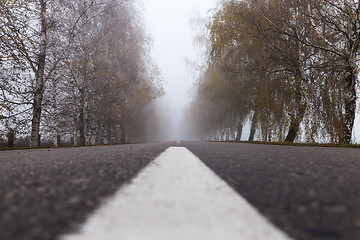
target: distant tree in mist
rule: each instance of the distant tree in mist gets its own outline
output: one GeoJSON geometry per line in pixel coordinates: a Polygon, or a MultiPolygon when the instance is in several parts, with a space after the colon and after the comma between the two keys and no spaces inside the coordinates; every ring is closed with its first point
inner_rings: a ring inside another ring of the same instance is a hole
{"type": "Polygon", "coordinates": [[[144,107],[151,101],[162,94],[162,90],[157,69],[151,62],[148,38],[145,33],[140,12],[136,9],[134,1],[116,0],[49,1],[43,0],[33,1],[0,1],[0,91],[0,118],[3,137],[10,131],[17,131],[24,137],[30,135],[30,145],[36,147],[40,145],[40,135],[58,145],[61,138],[82,145],[92,143],[110,143],[142,140],[146,118],[142,115],[144,107]]]}
{"type": "Polygon", "coordinates": [[[241,1],[222,1],[214,11],[207,25],[208,33],[208,41],[206,69],[198,82],[198,91],[190,112],[200,107],[205,108],[197,112],[201,125],[206,126],[204,134],[209,136],[215,133],[217,139],[240,140],[232,134],[223,135],[229,131],[239,136],[241,132],[243,122],[249,120],[251,124],[249,140],[253,140],[257,131],[258,139],[265,141],[286,141],[291,142],[302,139],[306,141],[322,141],[350,143],[355,116],[356,102],[356,88],[358,69],[360,34],[359,1],[352,0],[340,1],[331,0],[317,1],[312,0],[300,1],[296,0],[270,1],[255,0],[241,1]]]}

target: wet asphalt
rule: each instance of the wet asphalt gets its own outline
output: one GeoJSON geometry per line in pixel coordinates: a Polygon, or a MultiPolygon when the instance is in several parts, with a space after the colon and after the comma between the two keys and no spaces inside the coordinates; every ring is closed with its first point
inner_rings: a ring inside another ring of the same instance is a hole
{"type": "Polygon", "coordinates": [[[0,240],[53,240],[62,234],[74,231],[101,202],[116,191],[120,186],[128,182],[153,159],[170,146],[185,146],[202,160],[216,173],[275,224],[295,239],[302,240],[360,240],[360,149],[307,147],[277,146],[237,143],[176,142],[109,146],[6,151],[0,153],[0,240]]]}

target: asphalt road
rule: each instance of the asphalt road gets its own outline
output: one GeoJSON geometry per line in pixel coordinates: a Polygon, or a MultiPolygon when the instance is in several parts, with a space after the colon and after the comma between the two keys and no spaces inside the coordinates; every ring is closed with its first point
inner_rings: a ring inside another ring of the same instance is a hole
{"type": "Polygon", "coordinates": [[[201,159],[214,171],[274,223],[294,238],[300,240],[360,240],[360,149],[278,146],[231,143],[184,143],[186,147],[201,159]]]}
{"type": "Polygon", "coordinates": [[[115,192],[120,186],[133,178],[136,173],[167,148],[172,145],[185,146],[196,155],[217,174],[274,223],[294,238],[300,240],[360,240],[360,149],[304,147],[277,146],[231,143],[184,142],[182,143],[154,143],[130,145],[53,149],[27,150],[0,152],[0,240],[49,240],[75,229],[79,223],[83,222],[88,214],[99,206],[101,201],[115,192]]]}
{"type": "Polygon", "coordinates": [[[76,223],[83,222],[88,214],[95,209],[104,198],[112,194],[123,184],[130,180],[136,173],[172,144],[168,143],[162,144],[152,143],[147,144],[89,147],[53,149],[28,150],[0,152],[0,240],[52,240],[61,234],[69,232],[76,228],[76,223]]]}

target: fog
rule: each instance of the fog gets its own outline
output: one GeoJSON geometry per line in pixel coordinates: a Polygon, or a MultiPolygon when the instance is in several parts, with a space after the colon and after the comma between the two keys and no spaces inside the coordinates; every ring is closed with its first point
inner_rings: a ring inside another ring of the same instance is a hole
{"type": "MultiPolygon", "coordinates": [[[[152,37],[153,44],[152,55],[159,67],[164,85],[165,96],[162,97],[154,102],[152,108],[156,113],[157,125],[157,132],[151,135],[154,140],[176,140],[199,139],[199,126],[204,123],[197,121],[197,125],[192,123],[193,119],[186,116],[186,109],[189,105],[194,93],[193,87],[198,75],[193,71],[192,67],[187,65],[187,62],[200,62],[198,58],[201,54],[202,49],[194,44],[195,35],[196,33],[193,28],[192,20],[200,17],[206,19],[211,15],[211,10],[215,8],[217,4],[217,0],[189,0],[177,1],[155,0],[144,0],[144,8],[146,27],[147,31],[152,37]]],[[[360,122],[359,113],[356,116],[353,134],[353,142],[359,142],[360,138],[360,122]]],[[[247,140],[250,129],[251,121],[249,118],[244,124],[241,136],[241,140],[247,140]]]]}
{"type": "Polygon", "coordinates": [[[193,85],[196,78],[196,73],[187,65],[187,60],[196,61],[200,53],[201,49],[194,45],[194,32],[192,29],[192,19],[199,16],[204,17],[209,16],[208,11],[216,6],[216,0],[186,0],[178,1],[156,0],[144,0],[145,19],[147,32],[152,36],[153,43],[152,56],[159,66],[164,86],[165,96],[155,102],[158,107],[156,110],[159,115],[159,119],[164,126],[158,136],[162,137],[158,140],[177,140],[191,137],[184,131],[189,128],[183,124],[183,113],[191,98],[193,85]]]}
{"type": "MultiPolygon", "coordinates": [[[[304,10],[301,24],[294,23],[292,15],[285,3],[283,11],[278,11],[277,5],[265,2],[258,6],[245,5],[240,1],[204,0],[189,0],[177,1],[155,0],[127,1],[115,6],[111,0],[95,4],[91,0],[78,5],[67,1],[47,1],[47,7],[28,0],[14,6],[10,1],[1,8],[0,21],[1,29],[0,54],[3,58],[0,67],[0,144],[9,148],[28,146],[32,147],[128,143],[151,141],[187,140],[191,139],[308,142],[357,143],[360,139],[359,102],[354,101],[360,94],[356,56],[358,49],[345,49],[339,47],[352,45],[352,40],[344,36],[343,31],[351,35],[359,22],[352,19],[340,19],[348,23],[342,25],[354,27],[340,30],[332,25],[340,20],[338,15],[331,16],[334,21],[324,21],[321,12],[315,12],[310,15],[304,10]],[[306,23],[319,21],[326,29],[328,41],[318,42],[323,33],[316,32],[321,29],[306,23]],[[272,29],[279,18],[287,23],[284,30],[272,29]],[[302,35],[289,38],[287,30],[301,28],[302,35]],[[269,16],[262,15],[258,8],[265,9],[269,16]],[[319,44],[330,45],[318,49],[319,44]],[[69,31],[69,26],[77,31],[69,31]],[[269,47],[268,39],[273,39],[269,47]]],[[[324,7],[339,8],[343,6],[330,5],[324,7]]],[[[356,8],[346,8],[345,12],[356,8]]]]}

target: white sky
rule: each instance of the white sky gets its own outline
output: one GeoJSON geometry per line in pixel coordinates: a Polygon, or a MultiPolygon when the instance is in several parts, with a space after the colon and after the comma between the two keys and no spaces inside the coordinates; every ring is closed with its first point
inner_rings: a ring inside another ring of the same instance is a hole
{"type": "Polygon", "coordinates": [[[191,73],[191,70],[186,65],[185,59],[195,60],[200,52],[199,48],[195,47],[193,43],[193,39],[194,33],[191,27],[191,20],[195,17],[197,12],[203,17],[208,16],[208,11],[216,6],[216,0],[179,0],[175,1],[167,0],[143,0],[145,7],[145,15],[146,29],[148,34],[152,35],[154,41],[153,56],[161,71],[164,84],[164,89],[166,93],[164,100],[167,104],[172,121],[173,129],[169,130],[173,132],[169,134],[174,139],[181,135],[176,127],[181,120],[183,110],[190,98],[190,92],[194,82],[194,77],[191,73]]]}

